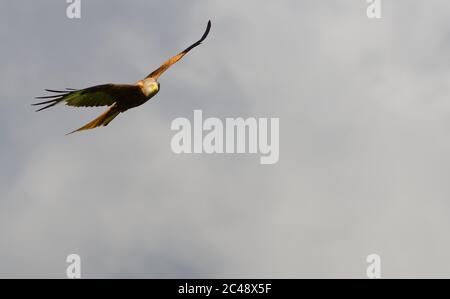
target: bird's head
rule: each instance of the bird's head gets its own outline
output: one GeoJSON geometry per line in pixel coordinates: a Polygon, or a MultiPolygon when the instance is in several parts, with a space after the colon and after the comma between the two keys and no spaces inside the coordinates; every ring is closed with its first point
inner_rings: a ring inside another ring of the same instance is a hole
{"type": "Polygon", "coordinates": [[[155,95],[159,91],[160,87],[160,83],[154,80],[145,80],[140,82],[143,82],[140,84],[142,91],[146,97],[151,97],[155,95]]]}

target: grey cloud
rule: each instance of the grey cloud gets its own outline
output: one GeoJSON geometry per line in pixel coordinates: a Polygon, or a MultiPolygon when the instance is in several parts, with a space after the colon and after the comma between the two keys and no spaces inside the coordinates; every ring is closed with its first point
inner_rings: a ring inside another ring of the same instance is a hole
{"type": "Polygon", "coordinates": [[[450,277],[449,199],[449,113],[449,5],[447,1],[383,1],[383,20],[367,20],[364,1],[286,1],[282,2],[240,1],[96,1],[83,1],[83,18],[77,22],[66,19],[64,1],[2,1],[0,12],[0,67],[1,112],[0,125],[0,277],[65,277],[65,257],[74,251],[82,256],[84,277],[167,277],[171,278],[226,277],[359,277],[365,277],[365,256],[374,252],[382,255],[384,277],[450,277]],[[105,82],[132,82],[147,74],[165,59],[185,47],[201,33],[209,17],[214,22],[209,39],[161,78],[161,94],[144,106],[120,116],[106,128],[68,137],[63,135],[94,117],[100,110],[78,110],[62,106],[43,113],[34,113],[29,104],[45,88],[82,87],[105,82]],[[273,166],[262,166],[255,155],[174,155],[170,149],[170,122],[177,116],[192,118],[193,109],[203,109],[205,117],[280,117],[280,162],[273,166]]]}

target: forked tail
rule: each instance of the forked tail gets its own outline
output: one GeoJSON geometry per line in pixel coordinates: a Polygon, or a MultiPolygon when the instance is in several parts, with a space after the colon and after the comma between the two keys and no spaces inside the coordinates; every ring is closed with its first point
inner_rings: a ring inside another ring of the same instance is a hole
{"type": "Polygon", "coordinates": [[[115,104],[107,110],[98,117],[92,121],[80,128],[65,135],[68,135],[77,132],[92,129],[101,126],[107,126],[116,116],[120,114],[120,112],[117,108],[115,104]]]}

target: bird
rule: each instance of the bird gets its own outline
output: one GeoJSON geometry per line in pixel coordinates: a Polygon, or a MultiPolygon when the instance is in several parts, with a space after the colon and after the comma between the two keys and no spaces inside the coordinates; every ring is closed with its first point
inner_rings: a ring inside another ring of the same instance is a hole
{"type": "Polygon", "coordinates": [[[160,84],[158,81],[159,77],[169,68],[194,48],[198,46],[205,40],[209,33],[211,26],[211,21],[209,20],[205,31],[203,35],[199,40],[166,61],[158,68],[143,79],[138,81],[134,84],[103,84],[81,89],[66,88],[65,90],[61,90],[45,89],[45,91],[53,94],[47,96],[35,97],[35,99],[46,100],[44,101],[31,104],[40,107],[36,112],[44,110],[54,106],[60,103],[64,103],[69,106],[80,107],[91,107],[108,106],[108,109],[96,118],[82,127],[67,134],[66,135],[107,125],[120,114],[145,103],[157,94],[160,90],[160,84]]]}

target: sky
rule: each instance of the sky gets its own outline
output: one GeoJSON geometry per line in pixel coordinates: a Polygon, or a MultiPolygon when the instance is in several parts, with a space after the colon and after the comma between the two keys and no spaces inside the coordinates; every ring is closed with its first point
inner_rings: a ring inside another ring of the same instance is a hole
{"type": "Polygon", "coordinates": [[[367,4],[364,0],[236,1],[81,0],[81,19],[66,18],[67,1],[0,0],[0,265],[0,278],[65,278],[68,254],[79,254],[83,278],[366,278],[367,256],[373,253],[380,255],[383,278],[450,278],[450,271],[450,36],[449,1],[440,0],[410,0],[382,1],[382,19],[368,19],[366,14],[367,4]],[[200,109],[205,117],[280,118],[280,156],[277,164],[261,165],[256,154],[174,154],[171,148],[171,122],[177,117],[193,118],[193,111],[200,109]],[[201,37],[209,18],[213,24],[207,40],[160,77],[161,91],[153,100],[116,118],[108,127],[64,136],[97,116],[103,108],[76,108],[60,105],[37,114],[30,104],[48,88],[82,88],[104,83],[132,83],[146,76],[164,61],[201,37]]]}

